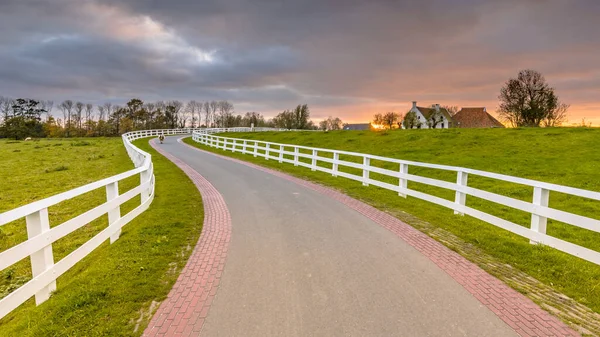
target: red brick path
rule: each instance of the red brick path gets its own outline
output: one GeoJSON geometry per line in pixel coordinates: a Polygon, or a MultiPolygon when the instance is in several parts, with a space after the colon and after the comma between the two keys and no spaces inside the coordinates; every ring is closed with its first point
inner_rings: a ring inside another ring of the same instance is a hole
{"type": "Polygon", "coordinates": [[[448,274],[521,336],[581,336],[557,318],[542,309],[528,298],[514,290],[476,265],[432,238],[390,215],[364,203],[332,189],[291,176],[284,173],[232,158],[201,150],[190,145],[180,142],[198,151],[207,153],[263,171],[326,195],[346,205],[394,233],[427,257],[448,274]]]}
{"type": "Polygon", "coordinates": [[[204,224],[199,240],[183,270],[165,301],[163,301],[144,332],[143,336],[184,336],[199,335],[211,304],[217,292],[219,283],[224,267],[231,235],[231,220],[229,212],[221,195],[212,185],[197,172],[180,160],[157,147],[152,140],[152,147],[182,169],[194,183],[201,193],[204,207],[204,224]]]}

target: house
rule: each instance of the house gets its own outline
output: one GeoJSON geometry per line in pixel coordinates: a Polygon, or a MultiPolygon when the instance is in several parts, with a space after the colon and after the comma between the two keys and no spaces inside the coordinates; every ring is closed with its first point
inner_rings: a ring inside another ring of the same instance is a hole
{"type": "Polygon", "coordinates": [[[343,130],[370,130],[371,128],[371,124],[369,123],[362,123],[358,124],[346,124],[343,126],[343,130]]]}
{"type": "Polygon", "coordinates": [[[412,107],[409,112],[415,112],[419,126],[418,128],[427,129],[435,127],[435,128],[440,129],[453,127],[453,123],[452,117],[449,112],[438,104],[433,105],[431,108],[419,107],[416,101],[412,101],[412,107]]]}
{"type": "Polygon", "coordinates": [[[455,127],[462,128],[504,128],[505,126],[495,118],[487,112],[485,107],[470,107],[466,108],[463,108],[457,113],[452,117],[455,123],[455,127]]]}

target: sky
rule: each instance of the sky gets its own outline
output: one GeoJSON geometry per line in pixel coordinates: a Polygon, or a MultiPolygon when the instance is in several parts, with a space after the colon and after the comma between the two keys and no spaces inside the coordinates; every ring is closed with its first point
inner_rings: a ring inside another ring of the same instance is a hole
{"type": "Polygon", "coordinates": [[[490,113],[496,111],[501,85],[523,68],[541,71],[564,103],[570,104],[569,123],[581,122],[582,117],[600,126],[600,0],[590,0],[301,0],[0,0],[0,95],[59,101],[69,99],[98,104],[108,101],[121,104],[134,97],[147,101],[164,100],[230,100],[238,112],[256,111],[271,116],[300,104],[308,103],[314,119],[337,116],[346,122],[369,122],[373,114],[387,111],[406,112],[415,100],[422,106],[433,104],[464,106],[485,106],[490,113]]]}

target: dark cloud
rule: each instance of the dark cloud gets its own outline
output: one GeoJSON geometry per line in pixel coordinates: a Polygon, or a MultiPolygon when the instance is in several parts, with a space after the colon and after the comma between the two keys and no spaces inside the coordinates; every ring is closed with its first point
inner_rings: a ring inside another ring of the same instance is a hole
{"type": "Polygon", "coordinates": [[[134,96],[146,99],[231,99],[239,111],[254,110],[271,114],[304,102],[310,103],[315,116],[339,115],[350,120],[361,120],[378,111],[407,109],[410,101],[459,105],[484,105],[493,110],[500,85],[524,67],[541,70],[575,113],[593,117],[593,107],[600,105],[597,95],[600,75],[596,60],[600,47],[600,24],[596,19],[600,11],[600,2],[593,0],[513,0],[503,1],[465,0],[375,1],[337,0],[278,1],[274,0],[132,0],[128,1],[106,0],[2,0],[0,7],[0,95],[31,96],[60,100],[68,98],[100,102],[104,100],[122,101],[134,96]]]}

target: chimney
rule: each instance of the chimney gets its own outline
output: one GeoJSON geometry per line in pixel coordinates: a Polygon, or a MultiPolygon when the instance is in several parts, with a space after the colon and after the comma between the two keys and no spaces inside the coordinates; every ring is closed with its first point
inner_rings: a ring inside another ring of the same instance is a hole
{"type": "Polygon", "coordinates": [[[440,104],[435,104],[435,108],[437,112],[438,111],[440,110],[440,104]]]}
{"type": "Polygon", "coordinates": [[[483,107],[483,111],[486,112],[487,112],[486,107],[483,107]]]}
{"type": "Polygon", "coordinates": [[[417,101],[413,101],[412,103],[412,107],[415,108],[416,108],[417,104],[417,101]]]}

